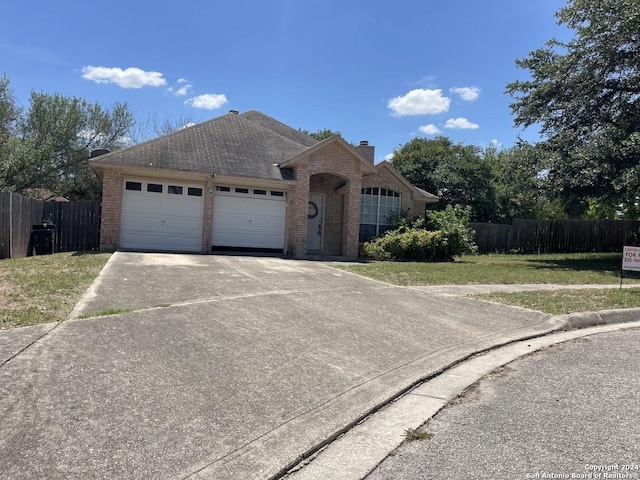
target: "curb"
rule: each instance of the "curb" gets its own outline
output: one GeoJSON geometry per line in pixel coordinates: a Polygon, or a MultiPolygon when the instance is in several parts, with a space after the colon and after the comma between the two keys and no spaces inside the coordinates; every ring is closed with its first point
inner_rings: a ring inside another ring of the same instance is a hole
{"type": "Polygon", "coordinates": [[[327,478],[340,478],[344,480],[361,480],[374,470],[385,458],[405,441],[407,431],[419,428],[434,416],[471,385],[493,371],[523,356],[550,346],[583,337],[629,328],[640,328],[640,308],[581,313],[552,316],[550,320],[558,325],[553,331],[536,336],[516,341],[472,355],[397,397],[307,458],[275,478],[293,480],[323,480],[327,478]]]}
{"type": "Polygon", "coordinates": [[[559,320],[566,330],[571,330],[580,329],[603,325],[617,324],[621,323],[632,322],[640,318],[640,308],[630,308],[632,309],[606,310],[597,312],[575,313],[563,315],[559,315],[559,320]]]}

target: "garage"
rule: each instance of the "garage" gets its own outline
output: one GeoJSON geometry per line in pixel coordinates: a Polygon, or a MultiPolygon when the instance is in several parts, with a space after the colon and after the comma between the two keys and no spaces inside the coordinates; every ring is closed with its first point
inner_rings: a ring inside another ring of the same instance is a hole
{"type": "Polygon", "coordinates": [[[125,179],[123,186],[120,237],[120,247],[125,249],[191,252],[202,252],[202,243],[204,200],[204,186],[200,184],[189,184],[175,181],[167,182],[153,180],[125,179]]]}
{"type": "Polygon", "coordinates": [[[212,246],[216,248],[225,247],[273,250],[284,250],[284,241],[286,206],[286,195],[285,191],[263,188],[217,186],[214,194],[212,228],[212,246]]]}

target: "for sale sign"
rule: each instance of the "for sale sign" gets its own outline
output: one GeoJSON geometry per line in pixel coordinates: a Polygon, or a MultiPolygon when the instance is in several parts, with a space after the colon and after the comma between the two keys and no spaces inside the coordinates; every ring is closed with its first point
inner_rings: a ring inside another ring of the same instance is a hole
{"type": "Polygon", "coordinates": [[[624,246],[623,251],[622,270],[633,271],[640,271],[640,247],[630,246],[624,246]]]}

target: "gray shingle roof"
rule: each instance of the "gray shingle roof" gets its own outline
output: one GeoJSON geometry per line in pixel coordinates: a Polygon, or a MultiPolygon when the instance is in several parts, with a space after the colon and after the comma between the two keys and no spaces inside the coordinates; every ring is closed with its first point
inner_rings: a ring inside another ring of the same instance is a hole
{"type": "Polygon", "coordinates": [[[256,110],[251,110],[240,115],[240,116],[266,128],[294,142],[309,147],[319,142],[316,139],[279,121],[256,110]]]}
{"type": "Polygon", "coordinates": [[[98,168],[102,164],[119,164],[208,173],[214,173],[220,175],[236,175],[268,179],[290,179],[292,174],[289,169],[282,169],[275,165],[301,152],[318,141],[257,111],[251,111],[241,115],[231,113],[116,152],[94,158],[90,163],[98,168]]]}

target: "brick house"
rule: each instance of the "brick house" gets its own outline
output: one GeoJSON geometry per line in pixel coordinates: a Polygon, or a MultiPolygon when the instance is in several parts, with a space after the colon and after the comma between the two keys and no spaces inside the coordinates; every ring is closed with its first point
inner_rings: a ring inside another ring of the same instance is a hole
{"type": "Polygon", "coordinates": [[[314,254],[348,257],[357,257],[359,242],[385,230],[390,213],[402,210],[410,215],[422,215],[426,203],[437,202],[437,197],[413,186],[386,161],[374,165],[374,147],[365,142],[354,148],[337,134],[320,142],[305,134],[257,111],[231,113],[128,148],[93,158],[90,162],[103,184],[101,246],[103,250],[124,249],[158,251],[206,252],[235,249],[269,251],[296,257],[314,254]]]}

